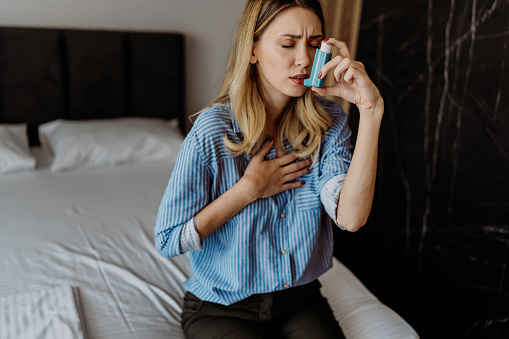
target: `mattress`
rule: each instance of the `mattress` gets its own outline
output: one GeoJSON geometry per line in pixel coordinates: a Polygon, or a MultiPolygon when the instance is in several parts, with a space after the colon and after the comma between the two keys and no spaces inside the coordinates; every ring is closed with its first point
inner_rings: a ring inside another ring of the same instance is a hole
{"type": "MultiPolygon", "coordinates": [[[[170,260],[160,257],[155,248],[153,231],[157,210],[176,158],[158,162],[125,164],[112,167],[56,172],[49,170],[47,155],[36,149],[38,167],[33,171],[0,177],[0,298],[16,300],[15,296],[34,294],[40,296],[42,291],[73,290],[78,301],[77,320],[85,338],[184,338],[180,325],[180,315],[184,293],[183,282],[192,275],[187,254],[170,260]]],[[[322,292],[329,300],[347,338],[417,338],[417,334],[400,316],[379,301],[345,266],[335,259],[333,268],[321,278],[322,292]]],[[[15,316],[13,312],[10,320],[0,331],[0,338],[9,338],[15,328],[32,328],[26,317],[15,316]]],[[[41,312],[36,302],[29,313],[41,312]]]]}

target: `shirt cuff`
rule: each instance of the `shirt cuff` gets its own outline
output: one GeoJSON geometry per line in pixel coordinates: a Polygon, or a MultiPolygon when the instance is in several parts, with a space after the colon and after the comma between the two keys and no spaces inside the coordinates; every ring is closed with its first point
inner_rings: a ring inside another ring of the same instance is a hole
{"type": "Polygon", "coordinates": [[[322,203],[328,215],[333,219],[335,224],[342,229],[345,229],[337,224],[336,218],[336,214],[340,193],[342,187],[347,174],[341,174],[335,176],[328,180],[321,190],[320,194],[322,203]]]}
{"type": "Polygon", "coordinates": [[[181,252],[184,253],[188,252],[192,250],[202,250],[202,244],[198,233],[196,230],[195,221],[194,217],[184,224],[181,231],[180,244],[181,252]]]}

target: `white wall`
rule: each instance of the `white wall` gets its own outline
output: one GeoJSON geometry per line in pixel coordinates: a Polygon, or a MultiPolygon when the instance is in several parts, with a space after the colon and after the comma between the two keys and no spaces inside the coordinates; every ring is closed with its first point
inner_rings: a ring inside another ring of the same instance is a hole
{"type": "Polygon", "coordinates": [[[174,32],[185,34],[186,57],[186,114],[191,114],[198,111],[213,98],[219,89],[227,63],[235,29],[245,1],[240,0],[85,0],[0,0],[0,26],[102,29],[174,32]]]}

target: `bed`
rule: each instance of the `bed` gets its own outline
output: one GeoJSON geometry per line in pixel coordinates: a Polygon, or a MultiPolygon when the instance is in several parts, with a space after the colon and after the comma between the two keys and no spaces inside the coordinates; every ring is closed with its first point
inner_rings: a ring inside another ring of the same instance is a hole
{"type": "MultiPolygon", "coordinates": [[[[0,338],[184,338],[179,322],[184,293],[183,282],[192,275],[187,254],[167,261],[155,250],[153,230],[158,207],[184,136],[184,75],[183,35],[170,33],[105,31],[0,27],[0,338]]],[[[320,278],[323,293],[329,300],[347,338],[418,338],[416,332],[398,315],[378,300],[342,263],[335,259],[333,268],[320,278]]]]}

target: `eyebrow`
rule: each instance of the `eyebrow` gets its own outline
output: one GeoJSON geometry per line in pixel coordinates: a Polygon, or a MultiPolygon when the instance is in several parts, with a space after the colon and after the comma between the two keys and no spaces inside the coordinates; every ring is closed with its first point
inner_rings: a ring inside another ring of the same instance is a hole
{"type": "MultiPolygon", "coordinates": [[[[294,39],[299,39],[303,37],[301,35],[287,34],[282,34],[279,36],[284,37],[288,37],[294,39]]],[[[320,38],[322,37],[321,33],[320,35],[314,35],[309,37],[309,39],[315,39],[320,38]]]]}

